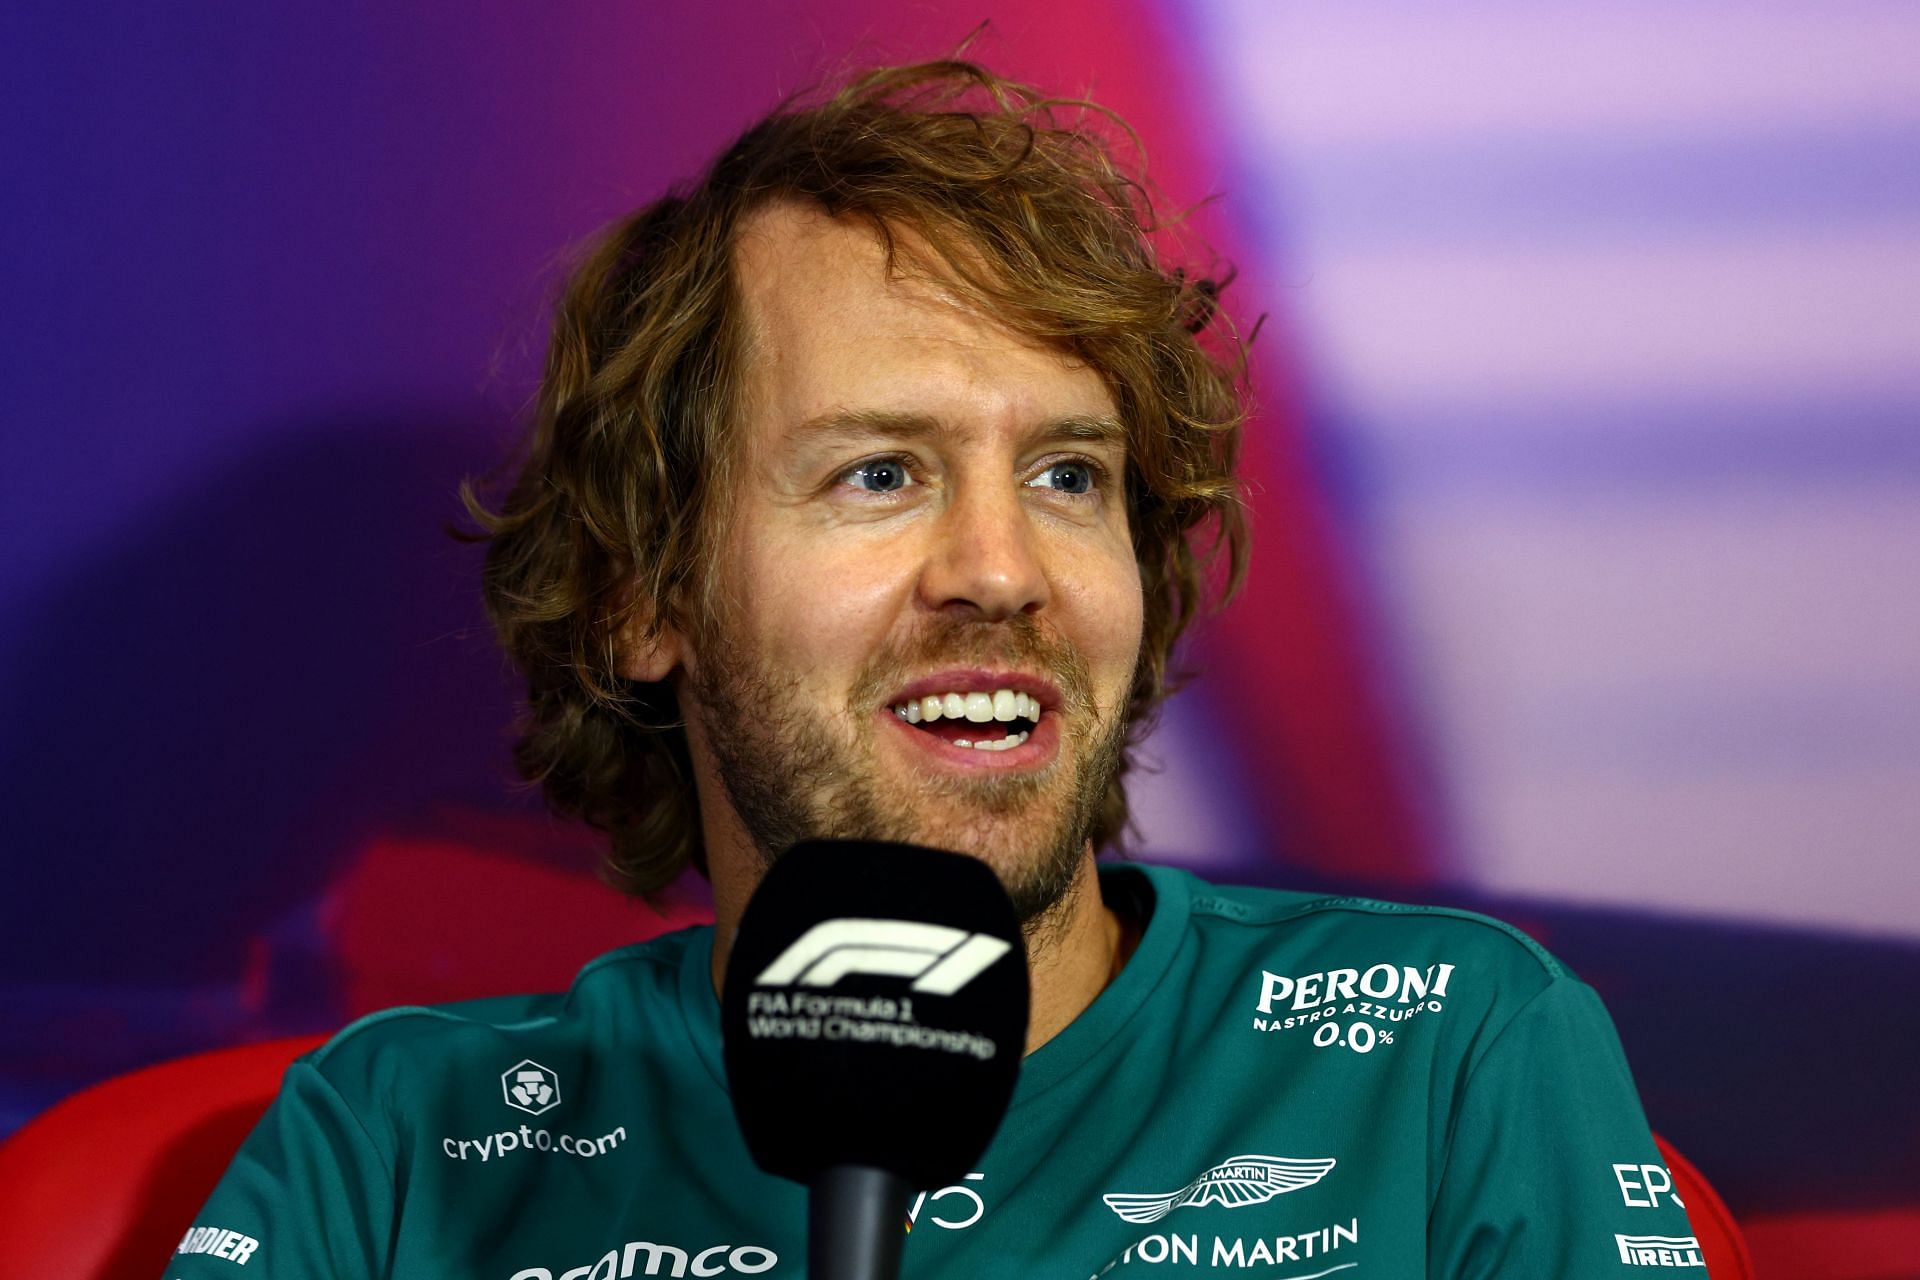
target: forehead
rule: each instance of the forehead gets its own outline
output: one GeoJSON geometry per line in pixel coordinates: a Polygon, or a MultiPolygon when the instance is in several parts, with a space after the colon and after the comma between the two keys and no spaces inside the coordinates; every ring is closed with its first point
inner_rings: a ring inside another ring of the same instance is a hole
{"type": "Polygon", "coordinates": [[[834,411],[894,412],[929,417],[959,428],[1035,423],[1053,418],[1114,414],[1112,396],[1099,372],[992,319],[918,269],[918,244],[909,234],[895,235],[902,250],[900,268],[890,271],[884,246],[873,227],[862,219],[830,217],[813,206],[785,202],[757,212],[741,227],[734,259],[743,307],[745,376],[753,418],[772,419],[768,430],[834,411]]]}

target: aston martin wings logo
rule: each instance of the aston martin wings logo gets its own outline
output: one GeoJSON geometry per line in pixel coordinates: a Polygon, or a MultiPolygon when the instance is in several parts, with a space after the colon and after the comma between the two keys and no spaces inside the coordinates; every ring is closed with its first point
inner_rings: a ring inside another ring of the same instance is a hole
{"type": "Polygon", "coordinates": [[[1103,1201],[1126,1221],[1143,1224],[1157,1221],[1177,1208],[1219,1203],[1230,1208],[1262,1203],[1282,1194],[1314,1185],[1336,1166],[1335,1158],[1301,1159],[1260,1155],[1246,1155],[1233,1158],[1206,1171],[1181,1190],[1163,1194],[1106,1194],[1103,1201]]]}

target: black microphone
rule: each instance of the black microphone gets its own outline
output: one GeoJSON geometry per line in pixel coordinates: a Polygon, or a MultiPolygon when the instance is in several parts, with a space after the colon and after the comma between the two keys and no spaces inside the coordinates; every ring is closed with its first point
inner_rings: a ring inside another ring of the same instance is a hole
{"type": "Polygon", "coordinates": [[[821,840],[796,845],[775,862],[746,907],[729,957],[722,1003],[724,1054],[734,1108],[748,1147],[760,1168],[809,1186],[809,1273],[816,1280],[895,1280],[904,1248],[907,1206],[913,1193],[959,1182],[978,1163],[1002,1120],[1017,1079],[1028,1024],[1029,982],[1021,930],[1010,901],[990,867],[970,857],[903,844],[821,840]]]}

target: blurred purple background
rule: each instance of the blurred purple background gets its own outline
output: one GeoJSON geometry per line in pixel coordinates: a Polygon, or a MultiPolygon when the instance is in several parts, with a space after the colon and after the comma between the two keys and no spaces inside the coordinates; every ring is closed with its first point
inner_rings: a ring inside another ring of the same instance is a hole
{"type": "Polygon", "coordinates": [[[1222,879],[1350,888],[1491,909],[1534,931],[1603,989],[1660,1127],[1780,1249],[1873,1210],[1920,1212],[1920,1117],[1906,1060],[1920,1040],[1920,588],[1920,13],[1907,5],[1392,3],[735,3],[616,6],[9,6],[3,16],[9,377],[0,566],[6,882],[0,900],[0,1134],[93,1079],[206,1046],[337,1025],[368,1006],[558,983],[589,954],[700,911],[695,884],[653,913],[593,885],[592,847],[515,790],[506,751],[515,688],[478,609],[476,553],[445,538],[457,482],[503,454],[534,385],[546,304],[569,245],[687,176],[781,96],[840,68],[944,53],[990,16],[974,54],[999,69],[1118,107],[1143,133],[1154,178],[1176,205],[1222,193],[1197,226],[1241,271],[1231,309],[1271,317],[1257,352],[1260,412],[1250,444],[1257,565],[1245,597],[1190,648],[1202,676],[1171,706],[1139,795],[1145,850],[1222,879]]]}

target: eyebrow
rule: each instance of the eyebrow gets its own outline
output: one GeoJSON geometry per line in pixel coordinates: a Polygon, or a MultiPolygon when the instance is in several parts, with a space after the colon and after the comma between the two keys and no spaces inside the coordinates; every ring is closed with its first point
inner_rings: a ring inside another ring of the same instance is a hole
{"type": "MultiPolygon", "coordinates": [[[[806,442],[821,438],[879,435],[902,439],[920,439],[940,430],[939,420],[927,415],[873,409],[853,410],[838,409],[813,416],[800,423],[793,434],[797,441],[806,442]]],[[[1037,434],[1043,440],[1067,440],[1125,448],[1128,440],[1127,428],[1116,416],[1096,415],[1071,415],[1047,421],[1037,434]]]]}

